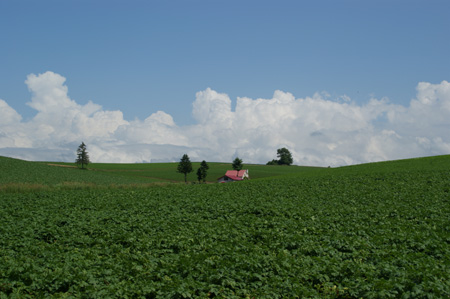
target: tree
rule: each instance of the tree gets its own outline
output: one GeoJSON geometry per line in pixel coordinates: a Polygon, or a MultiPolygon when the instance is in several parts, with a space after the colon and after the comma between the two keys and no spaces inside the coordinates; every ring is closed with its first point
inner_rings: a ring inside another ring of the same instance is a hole
{"type": "Polygon", "coordinates": [[[205,160],[204,159],[201,163],[201,167],[206,170],[210,169],[209,168],[209,165],[207,164],[205,160]]]}
{"type": "Polygon", "coordinates": [[[293,163],[293,159],[291,154],[289,150],[285,148],[282,148],[277,150],[277,156],[279,159],[277,160],[273,159],[273,160],[266,163],[266,165],[290,165],[293,163]]]}
{"type": "Polygon", "coordinates": [[[185,178],[185,183],[187,183],[187,174],[192,172],[193,171],[192,166],[192,164],[187,154],[184,154],[179,163],[177,168],[177,172],[182,173],[184,174],[185,178]]]}
{"type": "Polygon", "coordinates": [[[200,184],[201,181],[205,182],[207,174],[207,169],[208,171],[209,167],[205,160],[203,160],[200,165],[200,167],[197,171],[197,177],[200,184]]]}
{"type": "Polygon", "coordinates": [[[243,164],[242,164],[243,162],[241,158],[240,160],[237,156],[233,161],[232,166],[233,169],[238,171],[242,169],[243,168],[243,164]]]}
{"type": "Polygon", "coordinates": [[[286,148],[282,148],[277,150],[277,157],[279,158],[278,163],[280,165],[290,165],[293,163],[293,159],[291,154],[289,150],[286,148]]]}
{"type": "Polygon", "coordinates": [[[86,146],[83,141],[79,147],[78,146],[77,153],[77,157],[76,161],[75,161],[77,165],[81,165],[81,168],[84,169],[90,162],[88,153],[86,150],[86,146]]]}
{"type": "Polygon", "coordinates": [[[203,170],[200,166],[200,168],[198,168],[197,173],[197,178],[199,183],[201,183],[203,179],[204,175],[204,168],[203,170]]]}
{"type": "Polygon", "coordinates": [[[266,165],[278,165],[278,160],[273,159],[273,160],[266,163],[266,165]]]}

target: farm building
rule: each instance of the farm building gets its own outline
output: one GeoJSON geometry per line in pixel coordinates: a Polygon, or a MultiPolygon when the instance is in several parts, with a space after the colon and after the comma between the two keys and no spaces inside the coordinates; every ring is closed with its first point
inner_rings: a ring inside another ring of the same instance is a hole
{"type": "Polygon", "coordinates": [[[218,183],[225,183],[230,182],[241,181],[245,179],[249,179],[248,170],[239,170],[241,171],[233,170],[228,170],[225,175],[219,178],[218,179],[218,183]]]}

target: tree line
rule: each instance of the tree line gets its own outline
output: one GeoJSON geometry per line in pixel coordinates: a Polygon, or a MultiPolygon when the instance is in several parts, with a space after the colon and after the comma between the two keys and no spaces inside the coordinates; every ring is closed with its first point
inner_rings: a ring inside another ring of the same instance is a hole
{"type": "MultiPolygon", "coordinates": [[[[193,170],[192,164],[188,155],[184,154],[179,163],[177,167],[177,172],[184,174],[185,182],[186,184],[187,182],[187,174],[192,172],[193,170]]],[[[203,160],[200,165],[200,166],[197,171],[197,178],[199,183],[203,182],[204,184],[206,181],[207,172],[209,168],[207,161],[203,160]]],[[[242,169],[243,167],[243,160],[238,157],[236,157],[232,163],[232,167],[233,169],[238,171],[242,169]]]]}
{"type": "MultiPolygon", "coordinates": [[[[269,161],[266,165],[290,165],[294,162],[290,151],[286,148],[282,148],[277,150],[277,154],[278,160],[269,161]]],[[[75,163],[82,169],[87,169],[88,164],[90,163],[90,159],[87,151],[87,147],[83,141],[77,149],[77,157],[75,163]]],[[[185,183],[187,183],[187,174],[191,173],[193,170],[192,164],[188,155],[184,154],[181,159],[177,167],[177,172],[184,174],[185,183]]],[[[203,160],[200,165],[197,171],[197,178],[199,183],[204,182],[205,184],[209,166],[205,160],[203,160]]],[[[242,170],[243,166],[243,160],[236,156],[232,163],[232,168],[237,171],[242,170]]]]}
{"type": "MultiPolygon", "coordinates": [[[[282,148],[277,150],[277,154],[278,160],[269,161],[266,165],[291,165],[293,162],[292,154],[290,152],[287,148],[282,148]]],[[[177,168],[177,172],[184,174],[185,182],[187,184],[187,175],[193,171],[192,164],[188,155],[184,154],[179,163],[177,168]]],[[[203,182],[204,184],[206,181],[207,171],[209,167],[205,160],[203,160],[197,172],[197,178],[199,183],[203,182]]],[[[236,171],[242,170],[243,166],[243,161],[238,156],[232,161],[232,166],[233,170],[238,170],[236,171]]]]}
{"type": "MultiPolygon", "coordinates": [[[[192,172],[193,170],[192,164],[188,155],[184,154],[179,163],[177,167],[177,172],[184,174],[185,182],[186,184],[187,182],[187,174],[192,172]]],[[[203,182],[204,183],[206,182],[207,172],[209,168],[209,165],[207,164],[205,160],[203,160],[200,165],[200,166],[197,171],[197,178],[199,183],[203,182]]]]}

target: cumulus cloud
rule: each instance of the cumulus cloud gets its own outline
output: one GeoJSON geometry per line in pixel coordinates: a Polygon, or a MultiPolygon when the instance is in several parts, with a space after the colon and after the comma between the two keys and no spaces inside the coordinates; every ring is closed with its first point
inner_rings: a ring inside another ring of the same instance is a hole
{"type": "Polygon", "coordinates": [[[192,114],[197,123],[187,126],[178,126],[172,116],[162,111],[156,111],[143,120],[126,121],[121,111],[106,111],[100,105],[90,102],[81,106],[68,97],[68,89],[63,76],[52,72],[36,75],[30,74],[25,81],[32,95],[28,105],[36,110],[36,114],[30,121],[23,121],[21,116],[4,101],[0,99],[0,154],[30,160],[50,160],[71,161],[75,160],[75,150],[81,141],[86,142],[92,160],[98,162],[150,162],[177,161],[186,152],[195,162],[200,160],[229,162],[237,155],[247,163],[263,163],[276,158],[276,149],[286,147],[292,152],[295,164],[304,165],[333,166],[450,153],[450,84],[446,81],[436,84],[422,82],[417,85],[417,95],[407,107],[391,103],[387,98],[373,99],[364,104],[357,104],[344,94],[337,100],[330,100],[326,93],[319,93],[303,98],[296,98],[292,93],[276,90],[271,99],[237,97],[234,112],[228,95],[208,88],[196,93],[192,108],[192,114]]]}
{"type": "Polygon", "coordinates": [[[0,110],[1,116],[0,121],[0,125],[13,125],[17,124],[21,121],[22,117],[12,108],[7,104],[4,100],[0,99],[0,110]]]}
{"type": "Polygon", "coordinates": [[[33,133],[32,143],[31,147],[48,145],[55,146],[62,143],[66,143],[75,142],[81,139],[87,140],[96,139],[104,140],[109,139],[119,126],[129,123],[123,119],[123,115],[121,111],[103,111],[101,106],[90,102],[83,106],[79,105],[68,97],[68,88],[64,84],[66,79],[60,75],[52,72],[47,72],[38,76],[33,74],[29,75],[25,82],[32,95],[32,101],[26,104],[38,111],[37,114],[27,125],[27,131],[33,133]]]}
{"type": "Polygon", "coordinates": [[[14,109],[7,104],[4,100],[0,99],[0,146],[7,147],[13,147],[21,144],[20,140],[20,135],[16,131],[19,126],[21,126],[20,122],[22,118],[14,109]]]}

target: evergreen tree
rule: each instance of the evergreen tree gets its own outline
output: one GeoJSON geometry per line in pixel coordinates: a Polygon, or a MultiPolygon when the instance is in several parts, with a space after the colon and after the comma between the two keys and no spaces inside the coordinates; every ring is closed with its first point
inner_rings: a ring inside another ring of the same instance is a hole
{"type": "Polygon", "coordinates": [[[84,169],[86,165],[86,169],[87,167],[87,166],[90,162],[88,153],[86,150],[86,146],[83,141],[82,144],[78,147],[77,151],[77,155],[76,164],[80,166],[81,164],[81,168],[84,169]]]}
{"type": "Polygon", "coordinates": [[[199,183],[202,183],[200,182],[204,181],[205,172],[203,168],[199,167],[197,171],[197,178],[199,183]]]}
{"type": "Polygon", "coordinates": [[[233,169],[238,171],[242,169],[243,168],[243,164],[242,164],[243,162],[241,158],[240,160],[237,156],[233,161],[232,166],[233,169]]]}
{"type": "Polygon", "coordinates": [[[193,171],[192,166],[192,164],[187,154],[184,154],[179,163],[177,168],[177,172],[182,173],[184,174],[185,178],[185,183],[187,183],[187,174],[192,172],[193,171]]]}
{"type": "Polygon", "coordinates": [[[208,171],[209,167],[205,160],[203,160],[200,165],[200,167],[197,171],[197,176],[199,183],[203,181],[205,184],[207,173],[207,169],[208,171]]]}

